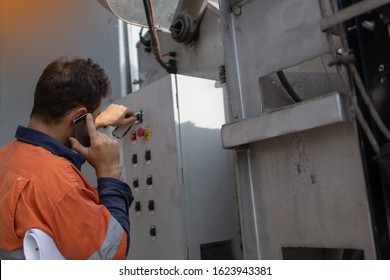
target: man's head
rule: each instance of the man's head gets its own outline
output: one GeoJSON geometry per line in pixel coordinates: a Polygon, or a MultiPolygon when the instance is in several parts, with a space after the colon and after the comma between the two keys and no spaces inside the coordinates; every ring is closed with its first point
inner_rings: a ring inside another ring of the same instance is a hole
{"type": "Polygon", "coordinates": [[[68,114],[76,108],[85,108],[87,112],[93,113],[100,105],[103,98],[107,97],[110,93],[110,87],[109,80],[104,70],[90,59],[84,59],[76,57],[60,57],[48,65],[44,70],[36,86],[34,97],[34,103],[31,115],[31,118],[35,117],[47,124],[54,124],[62,120],[68,114]]]}

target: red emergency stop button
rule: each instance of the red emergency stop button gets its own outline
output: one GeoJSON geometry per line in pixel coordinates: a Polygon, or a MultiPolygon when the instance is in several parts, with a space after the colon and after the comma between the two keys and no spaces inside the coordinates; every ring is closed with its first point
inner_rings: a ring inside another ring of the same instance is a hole
{"type": "Polygon", "coordinates": [[[140,137],[144,136],[145,132],[145,130],[141,127],[140,126],[137,130],[137,134],[139,138],[140,137]]]}
{"type": "Polygon", "coordinates": [[[139,127],[137,130],[137,136],[140,137],[144,137],[145,140],[149,140],[151,136],[151,128],[148,126],[143,127],[145,128],[139,127]]]}

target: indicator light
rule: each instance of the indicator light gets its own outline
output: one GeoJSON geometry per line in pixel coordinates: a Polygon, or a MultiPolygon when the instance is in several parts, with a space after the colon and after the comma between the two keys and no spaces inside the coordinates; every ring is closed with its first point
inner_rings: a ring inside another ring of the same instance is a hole
{"type": "Polygon", "coordinates": [[[132,142],[133,140],[133,142],[136,141],[137,137],[137,135],[135,131],[133,131],[130,136],[132,142]]]}

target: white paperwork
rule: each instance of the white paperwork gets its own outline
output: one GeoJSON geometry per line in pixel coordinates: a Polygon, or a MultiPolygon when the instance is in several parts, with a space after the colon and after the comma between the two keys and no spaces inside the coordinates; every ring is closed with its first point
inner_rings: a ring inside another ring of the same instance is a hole
{"type": "Polygon", "coordinates": [[[52,238],[42,230],[34,228],[30,228],[32,229],[27,230],[23,241],[24,253],[27,260],[63,260],[65,259],[60,252],[57,246],[52,238]]]}

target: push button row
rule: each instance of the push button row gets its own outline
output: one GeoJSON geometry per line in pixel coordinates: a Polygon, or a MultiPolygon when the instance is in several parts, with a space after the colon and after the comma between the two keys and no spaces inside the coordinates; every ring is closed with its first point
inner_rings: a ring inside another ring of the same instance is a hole
{"type": "MultiPolygon", "coordinates": [[[[151,152],[150,150],[146,150],[144,156],[144,157],[146,164],[151,164],[151,161],[152,157],[151,152]]],[[[131,160],[133,167],[137,167],[138,165],[138,156],[137,154],[133,154],[132,153],[131,160]]]]}
{"type": "MultiPolygon", "coordinates": [[[[146,184],[148,188],[152,188],[153,184],[153,177],[152,175],[148,175],[145,182],[146,182],[146,184]]],[[[138,191],[138,189],[140,186],[139,182],[139,178],[138,177],[134,177],[136,178],[133,178],[133,184],[132,184],[135,191],[138,191]]]]}
{"type": "MultiPolygon", "coordinates": [[[[155,210],[155,204],[154,200],[149,200],[148,202],[148,206],[149,214],[153,215],[155,210]]],[[[134,208],[137,215],[141,215],[141,201],[135,201],[134,208]]]]}

